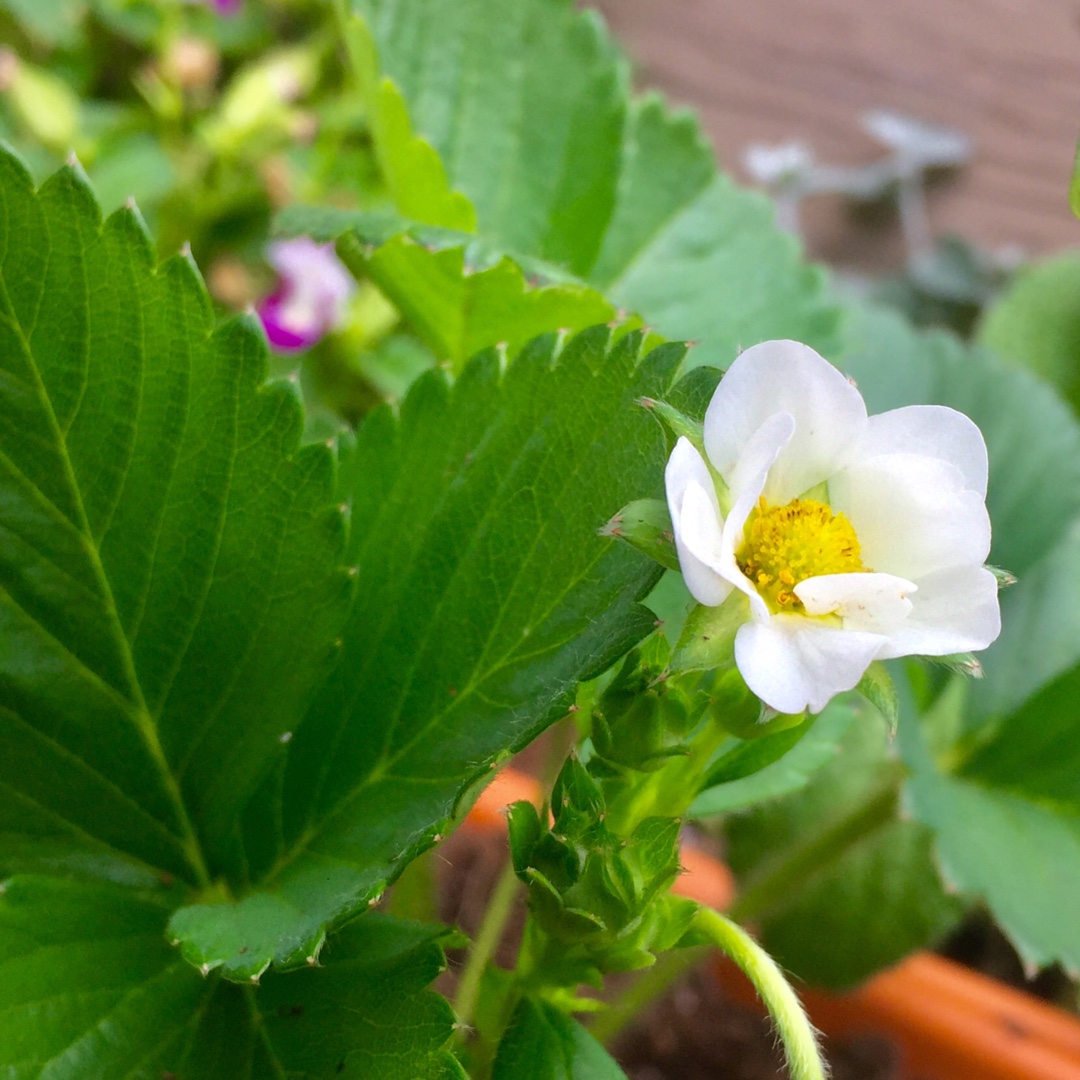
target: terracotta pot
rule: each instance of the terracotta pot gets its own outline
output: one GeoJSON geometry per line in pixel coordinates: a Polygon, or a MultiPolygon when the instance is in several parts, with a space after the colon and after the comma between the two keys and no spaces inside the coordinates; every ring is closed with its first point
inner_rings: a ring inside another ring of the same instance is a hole
{"type": "MultiPolygon", "coordinates": [[[[923,952],[880,974],[848,994],[829,994],[808,988],[801,995],[814,1024],[828,1037],[868,1033],[883,1035],[899,1048],[904,1077],[914,1080],[1080,1080],[1080,1019],[1039,1000],[929,952],[923,952]]],[[[686,845],[681,853],[685,870],[674,891],[720,909],[730,906],[736,886],[729,869],[706,854],[686,845]]],[[[538,803],[544,795],[534,778],[506,768],[483,793],[468,817],[467,826],[488,830],[504,826],[503,808],[521,798],[538,803]]],[[[734,965],[719,957],[713,969],[730,998],[762,1009],[751,986],[734,965]]]]}

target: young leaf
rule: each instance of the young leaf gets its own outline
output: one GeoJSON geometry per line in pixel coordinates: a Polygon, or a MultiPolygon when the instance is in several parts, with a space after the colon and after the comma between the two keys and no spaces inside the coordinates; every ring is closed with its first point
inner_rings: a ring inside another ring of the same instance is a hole
{"type": "Polygon", "coordinates": [[[282,740],[302,716],[347,612],[348,577],[338,564],[346,530],[332,499],[333,458],[326,446],[300,448],[301,411],[293,388],[263,385],[267,355],[260,333],[244,319],[215,329],[209,300],[190,261],[180,256],[155,269],[147,237],[134,210],[119,211],[103,223],[78,168],[62,169],[37,192],[15,158],[0,152],[0,524],[6,537],[0,548],[0,685],[1,873],[38,866],[144,882],[162,873],[202,885],[228,861],[238,813],[284,751],[282,740]]]}
{"type": "Polygon", "coordinates": [[[559,346],[554,334],[531,344],[504,372],[493,350],[472,361],[452,390],[438,371],[421,378],[402,406],[400,421],[387,408],[370,415],[341,465],[340,491],[353,510],[348,556],[357,568],[357,592],[338,665],[290,745],[287,768],[252,804],[246,822],[246,859],[253,881],[269,875],[264,885],[234,905],[202,905],[179,912],[171,927],[194,963],[221,966],[230,977],[245,978],[271,960],[300,965],[317,952],[327,927],[356,913],[446,827],[459,793],[501,754],[521,746],[570,707],[577,682],[598,674],[653,628],[653,615],[637,603],[661,573],[656,564],[596,533],[615,508],[658,483],[665,453],[664,435],[634,400],[667,386],[683,354],[681,347],[665,346],[641,359],[639,334],[611,343],[611,332],[601,326],[559,346]]]}
{"type": "Polygon", "coordinates": [[[559,1010],[543,1001],[525,997],[521,1000],[500,1043],[492,1073],[492,1080],[625,1080],[625,1075],[600,1044],[582,1026],[559,1010]]]}
{"type": "Polygon", "coordinates": [[[825,300],[822,273],[800,263],[796,242],[775,228],[767,199],[737,190],[717,169],[697,124],[686,115],[671,116],[657,98],[631,103],[625,64],[591,12],[579,13],[562,0],[522,0],[509,8],[499,0],[354,0],[354,8],[366,18],[383,72],[400,88],[415,128],[438,150],[451,184],[469,197],[476,210],[478,234],[503,253],[547,260],[603,291],[613,302],[638,313],[664,337],[700,340],[691,362],[727,365],[740,347],[769,337],[795,337],[828,352],[835,343],[837,312],[825,300]],[[470,64],[463,58],[483,56],[482,64],[470,64]]]}
{"type": "Polygon", "coordinates": [[[345,264],[359,277],[368,277],[392,300],[415,331],[425,340],[439,360],[448,361],[452,371],[458,374],[468,358],[494,342],[505,343],[507,355],[514,356],[528,340],[555,327],[572,333],[614,319],[617,311],[595,291],[581,284],[563,283],[531,287],[517,265],[505,256],[495,266],[473,273],[466,263],[466,251],[460,247],[430,250],[417,244],[407,235],[399,235],[368,253],[361,236],[351,232],[340,241],[338,250],[345,264]]]}

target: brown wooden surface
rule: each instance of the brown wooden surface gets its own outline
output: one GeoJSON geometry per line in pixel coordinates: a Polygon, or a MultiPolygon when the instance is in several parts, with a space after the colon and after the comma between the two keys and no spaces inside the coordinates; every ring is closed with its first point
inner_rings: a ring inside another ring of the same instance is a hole
{"type": "MultiPolygon", "coordinates": [[[[1080,4],[1072,0],[691,0],[600,0],[598,5],[636,63],[638,85],[663,90],[671,100],[698,109],[726,167],[745,179],[740,159],[743,148],[753,142],[807,141],[824,162],[861,165],[879,156],[878,144],[860,128],[860,114],[870,108],[887,108],[962,130],[976,141],[975,161],[956,179],[935,188],[930,199],[934,232],[954,231],[988,246],[1019,245],[1034,255],[1080,245],[1080,223],[1068,212],[1067,191],[1080,115],[1080,4]]],[[[824,198],[809,206],[804,218],[810,254],[834,263],[884,267],[900,258],[899,238],[893,223],[852,214],[836,200],[824,198]]]]}

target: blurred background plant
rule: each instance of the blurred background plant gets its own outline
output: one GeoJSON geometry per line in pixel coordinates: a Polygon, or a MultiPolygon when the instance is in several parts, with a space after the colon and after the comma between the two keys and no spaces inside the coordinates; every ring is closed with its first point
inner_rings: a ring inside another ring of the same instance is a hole
{"type": "MultiPolygon", "coordinates": [[[[73,154],[87,173],[105,213],[133,200],[156,238],[160,257],[188,246],[222,310],[242,310],[290,289],[290,275],[277,266],[270,240],[274,214],[297,200],[350,207],[386,205],[385,191],[373,157],[365,111],[340,62],[339,37],[332,7],[320,0],[220,0],[51,0],[47,4],[13,0],[0,6],[0,136],[16,149],[39,182],[73,154]]],[[[372,360],[366,347],[394,332],[397,314],[371,287],[354,289],[304,339],[303,383],[316,416],[355,419],[385,395],[397,396],[430,360],[406,337],[372,360]]],[[[282,347],[279,373],[297,366],[296,343],[282,347]]],[[[276,349],[284,340],[270,335],[276,349]]]]}

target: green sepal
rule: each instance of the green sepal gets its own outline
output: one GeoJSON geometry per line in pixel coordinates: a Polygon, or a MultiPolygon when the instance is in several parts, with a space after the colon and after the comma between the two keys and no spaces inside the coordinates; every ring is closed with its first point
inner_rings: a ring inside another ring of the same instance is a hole
{"type": "Polygon", "coordinates": [[[689,750],[684,740],[700,719],[700,707],[685,687],[667,678],[670,649],[663,634],[656,633],[629,655],[615,678],[605,690],[593,710],[591,730],[595,755],[589,766],[595,775],[611,775],[625,768],[648,772],[656,770],[672,757],[685,755],[689,750]]]}
{"type": "Polygon", "coordinates": [[[641,499],[628,504],[607,522],[599,531],[602,536],[614,537],[624,541],[670,570],[679,570],[680,566],[669,512],[666,502],[654,499],[641,499]]]}
{"type": "Polygon", "coordinates": [[[750,690],[736,667],[732,666],[714,673],[705,683],[708,694],[708,711],[714,722],[726,731],[742,739],[758,739],[776,729],[765,727],[769,714],[758,698],[750,690]]]}
{"type": "Polygon", "coordinates": [[[654,928],[652,938],[653,948],[660,954],[676,947],[682,947],[686,944],[694,918],[700,906],[695,900],[669,894],[664,898],[663,902],[655,905],[653,909],[654,928]]]}
{"type": "Polygon", "coordinates": [[[544,831],[537,809],[529,801],[517,801],[507,808],[508,837],[513,867],[520,878],[530,866],[534,853],[544,831]]]}
{"type": "Polygon", "coordinates": [[[643,407],[651,411],[661,423],[676,439],[686,437],[704,456],[704,438],[702,422],[691,417],[666,402],[648,397],[643,397],[638,401],[643,407]]]}
{"type": "Polygon", "coordinates": [[[995,578],[999,591],[1016,584],[1018,579],[1013,573],[1003,568],[987,564],[985,568],[991,572],[995,578]]]}
{"type": "Polygon", "coordinates": [[[748,598],[740,590],[734,590],[723,603],[715,607],[699,605],[692,610],[674,650],[669,668],[672,674],[728,668],[734,664],[734,640],[738,628],[750,619],[748,598]]]}
{"type": "Polygon", "coordinates": [[[811,728],[811,723],[805,723],[775,731],[764,737],[746,740],[733,740],[723,748],[721,753],[712,764],[702,786],[703,791],[716,786],[737,781],[753,775],[775,763],[798,744],[811,728]]]}
{"type": "Polygon", "coordinates": [[[943,667],[953,673],[976,679],[982,679],[984,674],[982,662],[973,654],[968,652],[936,656],[924,657],[930,662],[943,667]]]}
{"type": "Polygon", "coordinates": [[[888,725],[890,735],[895,734],[899,721],[899,701],[896,687],[888,668],[880,661],[875,661],[870,664],[855,689],[872,705],[878,710],[888,725]]]}
{"type": "Polygon", "coordinates": [[[581,861],[573,844],[543,827],[536,808],[527,802],[517,802],[508,811],[509,837],[512,860],[516,874],[526,885],[534,881],[534,874],[542,875],[542,887],[549,887],[557,895],[572,887],[580,877],[581,861]]]}
{"type": "Polygon", "coordinates": [[[663,817],[651,817],[643,820],[635,830],[627,846],[620,854],[625,865],[634,878],[636,891],[635,900],[638,908],[645,909],[670,887],[681,871],[679,859],[679,838],[681,823],[678,819],[663,817]]]}
{"type": "Polygon", "coordinates": [[[574,833],[588,830],[591,825],[602,818],[605,807],[603,794],[599,786],[573,753],[563,765],[553,787],[552,798],[552,809],[556,831],[574,833]]]}
{"type": "Polygon", "coordinates": [[[665,401],[671,406],[691,417],[699,417],[703,419],[723,373],[716,367],[700,366],[691,368],[665,395],[665,401]]]}

